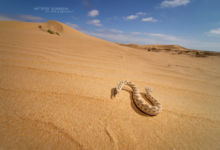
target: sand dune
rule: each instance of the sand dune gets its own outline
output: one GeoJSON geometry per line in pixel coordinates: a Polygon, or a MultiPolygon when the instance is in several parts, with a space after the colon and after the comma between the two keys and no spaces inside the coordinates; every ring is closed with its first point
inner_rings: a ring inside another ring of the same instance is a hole
{"type": "Polygon", "coordinates": [[[220,149],[220,92],[220,57],[211,56],[204,58],[181,55],[175,55],[165,52],[155,53],[122,46],[84,34],[60,22],[52,21],[45,23],[33,23],[10,21],[0,21],[0,28],[0,143],[0,149],[60,149],[117,150],[170,149],[175,150],[189,149],[193,150],[204,149],[220,149]],[[134,105],[131,98],[131,90],[121,92],[115,99],[111,99],[111,90],[119,81],[125,79],[132,81],[143,91],[146,86],[150,86],[154,89],[152,94],[163,106],[163,112],[153,118],[140,112],[134,105]],[[54,32],[49,34],[48,29],[54,32]]]}
{"type": "Polygon", "coordinates": [[[187,49],[183,47],[178,45],[145,45],[131,44],[121,44],[119,45],[125,46],[129,46],[135,48],[140,48],[145,49],[143,48],[147,49],[152,50],[150,49],[155,50],[153,49],[157,50],[155,49],[160,50],[169,50],[167,49],[173,50],[171,49],[175,50],[173,49],[178,50],[185,50],[187,49]]]}
{"type": "Polygon", "coordinates": [[[125,46],[138,49],[146,50],[150,52],[168,52],[175,55],[186,55],[196,57],[201,57],[216,56],[220,56],[220,52],[207,51],[201,50],[188,49],[178,45],[145,45],[129,44],[122,44],[118,43],[119,45],[124,46],[125,46]]]}

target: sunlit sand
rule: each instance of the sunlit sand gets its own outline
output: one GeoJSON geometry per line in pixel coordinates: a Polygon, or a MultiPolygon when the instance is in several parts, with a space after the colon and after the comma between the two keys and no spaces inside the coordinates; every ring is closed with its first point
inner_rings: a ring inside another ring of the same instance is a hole
{"type": "Polygon", "coordinates": [[[186,149],[190,150],[207,149],[220,149],[220,66],[220,56],[196,57],[192,55],[179,55],[164,51],[155,52],[123,46],[87,35],[59,22],[53,21],[45,23],[33,23],[10,21],[0,21],[0,28],[0,144],[0,149],[61,149],[118,150],[139,150],[186,149]],[[134,82],[139,88],[142,93],[147,85],[153,88],[152,96],[158,100],[163,107],[163,112],[153,117],[142,113],[133,103],[131,89],[122,90],[115,98],[111,99],[111,89],[115,87],[120,80],[128,80],[134,82]]]}

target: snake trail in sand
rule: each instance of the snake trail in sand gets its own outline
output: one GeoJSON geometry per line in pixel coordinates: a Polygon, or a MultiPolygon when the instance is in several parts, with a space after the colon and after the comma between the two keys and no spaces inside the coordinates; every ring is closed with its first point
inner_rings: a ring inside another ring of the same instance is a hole
{"type": "Polygon", "coordinates": [[[118,85],[115,89],[114,92],[114,96],[121,91],[124,85],[126,85],[130,86],[133,90],[133,98],[134,102],[139,109],[146,114],[153,116],[157,115],[162,111],[162,107],[160,103],[154,98],[150,95],[151,89],[149,88],[144,89],[146,90],[146,95],[145,93],[146,98],[150,101],[152,105],[147,104],[146,101],[141,98],[141,95],[139,90],[134,83],[130,82],[125,80],[126,81],[120,81],[118,85]]]}

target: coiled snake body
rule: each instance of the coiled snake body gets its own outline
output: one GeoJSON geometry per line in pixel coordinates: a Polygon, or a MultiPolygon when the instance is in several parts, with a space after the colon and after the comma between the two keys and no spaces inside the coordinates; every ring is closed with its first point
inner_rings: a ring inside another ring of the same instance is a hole
{"type": "Polygon", "coordinates": [[[140,94],[139,90],[134,83],[130,82],[125,80],[126,81],[120,81],[118,85],[115,89],[114,92],[114,96],[119,93],[122,89],[124,85],[126,85],[130,86],[133,90],[133,100],[136,105],[140,110],[146,114],[153,116],[157,115],[162,111],[162,107],[160,103],[148,93],[151,92],[151,89],[149,88],[144,89],[146,90],[146,94],[145,95],[148,100],[153,104],[151,105],[147,104],[146,101],[145,101],[141,98],[141,94],[140,94]]]}

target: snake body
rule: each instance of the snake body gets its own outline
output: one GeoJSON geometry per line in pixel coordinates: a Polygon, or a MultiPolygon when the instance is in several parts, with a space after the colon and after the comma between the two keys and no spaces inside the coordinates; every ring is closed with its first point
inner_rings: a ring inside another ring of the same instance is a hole
{"type": "Polygon", "coordinates": [[[125,80],[126,81],[120,81],[118,85],[115,89],[114,92],[114,96],[121,91],[124,85],[126,85],[130,86],[133,90],[133,99],[135,104],[140,110],[146,114],[153,116],[157,115],[162,111],[162,107],[160,103],[154,98],[150,95],[151,89],[149,88],[144,89],[146,90],[146,95],[145,93],[146,98],[150,101],[152,105],[147,104],[146,101],[141,98],[141,95],[139,90],[134,83],[130,82],[125,80]]]}

